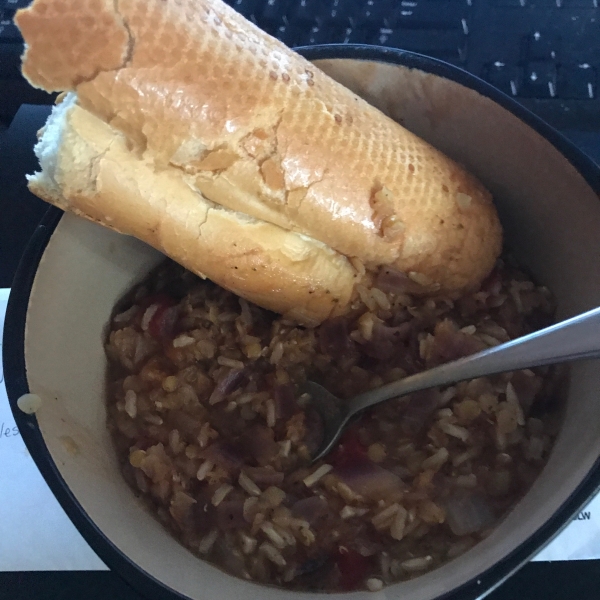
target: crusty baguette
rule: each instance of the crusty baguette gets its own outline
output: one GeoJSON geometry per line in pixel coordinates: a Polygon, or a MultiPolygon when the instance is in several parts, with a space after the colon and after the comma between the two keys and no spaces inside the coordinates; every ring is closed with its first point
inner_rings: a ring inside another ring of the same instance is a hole
{"type": "MultiPolygon", "coordinates": [[[[371,269],[390,264],[437,291],[455,293],[477,285],[490,270],[501,248],[501,228],[488,191],[463,169],[237,14],[220,0],[81,0],[75,3],[58,0],[36,0],[30,8],[17,12],[16,21],[27,43],[22,72],[33,85],[51,91],[76,90],[79,105],[126,136],[129,152],[157,173],[164,169],[177,174],[181,181],[213,203],[284,229],[302,234],[371,269]]],[[[99,221],[112,216],[115,228],[125,229],[112,213],[115,203],[98,193],[92,207],[69,197],[70,206],[84,213],[92,209],[99,221]]],[[[124,203],[119,217],[132,226],[138,209],[124,203]]],[[[209,273],[202,262],[209,260],[208,251],[195,254],[195,270],[209,273]]],[[[316,276],[312,288],[324,291],[335,286],[316,276]]],[[[139,226],[134,234],[152,244],[152,232],[139,226]]],[[[239,284],[237,292],[250,298],[244,287],[253,285],[246,281],[239,284]]],[[[275,299],[268,306],[285,313],[275,299]]],[[[338,282],[346,276],[329,271],[338,282]]],[[[189,256],[191,250],[180,247],[177,251],[189,256]]],[[[266,298],[272,293],[265,287],[261,296],[266,298]]],[[[295,300],[309,302],[307,293],[295,300]]]]}
{"type": "Polygon", "coordinates": [[[301,323],[313,325],[338,312],[349,302],[356,273],[346,258],[318,242],[281,228],[214,205],[188,186],[181,178],[177,169],[169,167],[158,172],[128,150],[124,136],[75,103],[75,95],[70,95],[59,105],[46,125],[36,149],[44,170],[29,178],[31,191],[53,204],[121,232],[140,238],[170,256],[175,257],[183,266],[264,307],[276,310],[301,323]]]}

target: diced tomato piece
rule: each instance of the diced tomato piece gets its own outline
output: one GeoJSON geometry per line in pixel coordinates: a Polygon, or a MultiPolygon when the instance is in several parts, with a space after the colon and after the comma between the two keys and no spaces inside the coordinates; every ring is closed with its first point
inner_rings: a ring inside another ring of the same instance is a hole
{"type": "Polygon", "coordinates": [[[167,296],[162,296],[150,304],[158,306],[152,317],[148,325],[148,331],[155,339],[164,339],[172,337],[177,320],[178,314],[178,309],[176,305],[175,300],[167,296]]]}
{"type": "Polygon", "coordinates": [[[336,561],[338,567],[341,575],[340,586],[344,591],[349,591],[357,589],[363,582],[370,566],[370,561],[369,557],[365,557],[354,550],[341,547],[338,551],[336,561]]]}
{"type": "Polygon", "coordinates": [[[343,467],[356,461],[364,459],[367,455],[367,448],[361,442],[358,433],[358,427],[355,426],[347,430],[342,436],[336,449],[332,452],[331,457],[329,462],[335,467],[343,467]]]}

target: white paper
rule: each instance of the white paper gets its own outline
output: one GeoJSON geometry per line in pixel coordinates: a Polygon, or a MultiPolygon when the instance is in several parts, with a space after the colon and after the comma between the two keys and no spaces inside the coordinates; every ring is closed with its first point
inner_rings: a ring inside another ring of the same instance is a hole
{"type": "MultiPolygon", "coordinates": [[[[81,537],[56,500],[38,471],[20,436],[7,400],[2,369],[0,364],[0,529],[0,571],[57,570],[101,570],[107,568],[81,537]]],[[[533,559],[539,561],[579,560],[600,558],[600,494],[588,504],[559,536],[533,559]]],[[[0,345],[2,341],[2,333],[8,290],[0,289],[0,345]]]]}
{"type": "MultiPolygon", "coordinates": [[[[73,570],[102,570],[107,568],[80,535],[60,506],[37,469],[27,450],[15,424],[6,395],[3,373],[0,365],[0,528],[0,571],[73,570]]],[[[0,346],[2,341],[2,334],[8,290],[0,288],[0,346]]]]}
{"type": "Polygon", "coordinates": [[[600,494],[597,494],[588,504],[573,520],[562,533],[531,560],[540,561],[587,560],[600,558],[600,494]]]}

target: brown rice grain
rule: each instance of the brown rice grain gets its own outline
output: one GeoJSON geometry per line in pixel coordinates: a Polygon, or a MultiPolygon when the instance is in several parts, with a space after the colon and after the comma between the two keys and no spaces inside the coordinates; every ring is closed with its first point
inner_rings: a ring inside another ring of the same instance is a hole
{"type": "Polygon", "coordinates": [[[261,494],[261,490],[255,482],[242,471],[239,476],[238,481],[239,485],[251,496],[258,496],[261,494]]]}
{"type": "Polygon", "coordinates": [[[349,503],[356,502],[361,502],[365,499],[362,496],[356,493],[345,483],[341,481],[338,481],[335,486],[335,491],[343,498],[345,502],[349,503]]]}
{"type": "Polygon", "coordinates": [[[195,343],[195,339],[193,337],[183,334],[173,340],[173,344],[172,344],[174,348],[181,348],[189,346],[195,343]]]}
{"type": "Polygon", "coordinates": [[[237,360],[228,358],[220,355],[217,359],[217,363],[222,366],[229,367],[233,369],[243,369],[245,365],[242,361],[237,360]]]}
{"type": "Polygon", "coordinates": [[[132,390],[128,390],[125,395],[125,401],[124,408],[129,417],[133,419],[137,416],[137,394],[132,390]]]}
{"type": "Polygon", "coordinates": [[[494,337],[484,333],[478,333],[477,337],[483,342],[490,347],[493,347],[501,344],[502,342],[494,337]]]}
{"type": "Polygon", "coordinates": [[[424,470],[432,470],[436,471],[440,469],[443,465],[449,458],[449,451],[445,448],[440,448],[437,452],[428,458],[424,460],[420,467],[424,470]]]}
{"type": "Polygon", "coordinates": [[[366,585],[369,591],[374,592],[382,590],[383,586],[383,582],[381,579],[375,578],[370,578],[366,580],[366,585]]]}
{"type": "Polygon", "coordinates": [[[387,529],[390,525],[395,516],[401,507],[398,503],[394,503],[381,511],[374,516],[371,520],[371,522],[376,529],[379,530],[387,529]]]}
{"type": "Polygon", "coordinates": [[[243,553],[247,555],[253,553],[257,546],[257,542],[256,538],[251,537],[244,532],[240,530],[239,534],[241,542],[241,549],[243,553]]]}
{"type": "Polygon", "coordinates": [[[309,488],[316,484],[319,480],[333,469],[333,466],[328,464],[324,464],[317,468],[314,472],[303,479],[304,484],[309,488]]]}
{"type": "Polygon", "coordinates": [[[233,489],[233,486],[229,484],[222,484],[214,493],[212,497],[211,502],[213,506],[218,506],[226,497],[233,489]]]}
{"type": "Polygon", "coordinates": [[[280,442],[280,448],[279,455],[284,458],[286,458],[290,455],[291,447],[292,443],[290,439],[280,442]]]}
{"type": "Polygon", "coordinates": [[[258,550],[269,560],[278,567],[283,567],[287,565],[286,561],[281,554],[273,545],[263,541],[258,550]]]}
{"type": "Polygon", "coordinates": [[[399,506],[398,510],[397,510],[390,528],[390,534],[394,539],[399,540],[403,540],[408,514],[407,510],[403,507],[399,506]]]}
{"type": "Polygon", "coordinates": [[[405,571],[409,572],[413,572],[420,571],[426,568],[432,563],[433,559],[431,556],[423,556],[425,557],[414,558],[406,560],[400,563],[400,567],[405,571]]]}
{"type": "Polygon", "coordinates": [[[283,537],[275,530],[272,523],[268,522],[263,522],[259,529],[263,532],[276,548],[281,549],[285,548],[287,544],[283,537]]]}
{"type": "Polygon", "coordinates": [[[277,342],[274,347],[271,353],[270,360],[271,365],[278,365],[281,360],[283,356],[284,350],[283,344],[281,342],[277,342]]]}
{"type": "Polygon", "coordinates": [[[451,436],[459,439],[465,443],[469,438],[469,434],[468,430],[462,427],[457,426],[451,423],[445,421],[441,421],[437,424],[443,432],[451,436]]]}
{"type": "Polygon", "coordinates": [[[525,420],[522,408],[517,394],[511,382],[508,382],[506,389],[506,398],[508,403],[515,407],[516,412],[517,424],[521,426],[525,425],[525,420]]]}
{"type": "Polygon", "coordinates": [[[158,304],[153,304],[147,308],[143,315],[141,323],[141,328],[143,331],[147,331],[151,320],[154,315],[159,308],[158,304]]]}
{"type": "Polygon", "coordinates": [[[214,466],[214,463],[210,460],[205,460],[200,466],[196,474],[196,478],[200,481],[203,481],[214,466]]]}
{"type": "Polygon", "coordinates": [[[258,509],[258,497],[254,496],[251,496],[244,501],[243,508],[243,514],[244,518],[248,523],[252,523],[256,514],[256,510],[258,509]]]}
{"type": "Polygon", "coordinates": [[[212,529],[206,536],[202,538],[199,544],[198,549],[199,554],[208,554],[212,548],[218,537],[218,529],[212,529]]]}

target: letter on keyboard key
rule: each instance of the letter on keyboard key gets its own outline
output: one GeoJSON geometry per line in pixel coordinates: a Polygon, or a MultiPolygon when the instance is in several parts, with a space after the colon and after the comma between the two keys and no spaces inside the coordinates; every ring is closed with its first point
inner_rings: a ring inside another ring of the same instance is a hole
{"type": "Polygon", "coordinates": [[[384,20],[389,18],[393,13],[393,5],[384,0],[362,0],[355,3],[355,7],[354,12],[350,16],[355,26],[360,27],[368,25],[377,25],[381,27],[385,25],[384,20]]]}
{"type": "Polygon", "coordinates": [[[331,12],[331,7],[328,3],[321,0],[297,0],[289,4],[287,14],[289,21],[293,23],[312,23],[320,17],[331,12]]]}
{"type": "Polygon", "coordinates": [[[422,29],[426,28],[437,29],[466,29],[463,20],[467,23],[471,8],[466,3],[419,1],[414,0],[410,1],[404,0],[396,4],[396,8],[386,19],[390,28],[407,28],[422,29]]]}
{"type": "Polygon", "coordinates": [[[561,36],[545,33],[537,31],[523,39],[523,57],[526,62],[534,61],[555,60],[559,60],[562,43],[561,36]]]}
{"type": "Polygon", "coordinates": [[[302,32],[295,27],[294,24],[284,22],[284,23],[277,28],[272,35],[277,38],[288,46],[292,48],[299,45],[301,40],[302,32]]]}
{"type": "Polygon", "coordinates": [[[344,43],[346,40],[348,29],[346,25],[333,22],[328,22],[319,26],[313,27],[306,41],[308,44],[339,43],[344,43]]]}
{"type": "Polygon", "coordinates": [[[382,30],[378,41],[382,45],[415,52],[441,59],[449,60],[453,62],[463,62],[466,57],[466,37],[461,30],[425,30],[401,29],[399,30],[382,30]]]}
{"type": "Polygon", "coordinates": [[[233,0],[230,5],[244,16],[247,18],[249,18],[256,15],[256,12],[261,10],[262,4],[262,0],[233,0]]]}
{"type": "Polygon", "coordinates": [[[282,20],[282,18],[286,11],[288,3],[288,0],[267,0],[263,5],[260,17],[257,14],[256,16],[267,21],[277,22],[282,20]]]}
{"type": "Polygon", "coordinates": [[[525,70],[521,95],[525,97],[540,98],[554,98],[557,94],[557,77],[556,66],[551,62],[536,61],[538,62],[530,62],[527,66],[525,70]]]}
{"type": "Polygon", "coordinates": [[[483,78],[491,84],[508,95],[513,96],[519,95],[522,82],[522,73],[519,67],[507,65],[499,60],[484,67],[483,78]]]}
{"type": "Polygon", "coordinates": [[[358,27],[354,27],[348,30],[345,42],[352,44],[379,44],[379,40],[380,34],[379,29],[361,26],[359,25],[358,27]]]}
{"type": "Polygon", "coordinates": [[[588,65],[567,65],[559,68],[558,75],[558,90],[561,98],[570,99],[592,99],[596,97],[598,80],[596,70],[588,65]]]}

